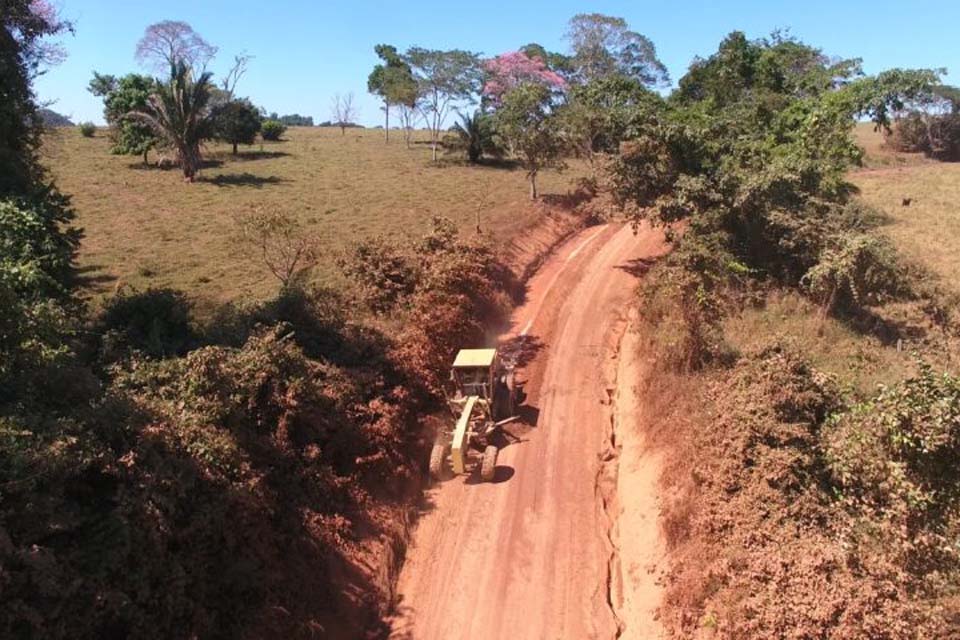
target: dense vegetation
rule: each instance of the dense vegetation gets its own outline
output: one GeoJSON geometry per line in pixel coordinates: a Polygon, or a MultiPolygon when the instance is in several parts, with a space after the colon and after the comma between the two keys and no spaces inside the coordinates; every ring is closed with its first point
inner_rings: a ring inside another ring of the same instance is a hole
{"type": "MultiPolygon", "coordinates": [[[[665,516],[677,572],[668,593],[672,624],[687,634],[707,625],[726,637],[777,637],[790,633],[813,637],[944,637],[951,624],[949,598],[959,578],[956,551],[943,543],[960,532],[953,495],[956,480],[947,459],[955,423],[954,377],[935,377],[927,370],[872,399],[852,395],[812,366],[796,346],[779,341],[739,354],[724,334],[725,318],[781,292],[808,297],[824,324],[831,317],[856,330],[890,342],[924,330],[938,336],[936,344],[950,343],[950,314],[943,299],[877,229],[884,217],[855,199],[846,171],[861,158],[852,136],[855,118],[869,117],[881,128],[906,107],[934,93],[939,79],[935,71],[891,70],[872,77],[861,74],[857,60],[835,60],[796,40],[777,35],[754,42],[735,32],[708,58],[696,61],[665,104],[646,110],[604,174],[617,201],[639,218],[673,226],[675,251],[650,273],[641,304],[662,373],[707,371],[684,382],[695,397],[679,404],[694,415],[709,409],[688,431],[678,426],[673,453],[687,463],[668,472],[668,484],[678,495],[665,516]],[[892,302],[900,302],[904,316],[892,318],[892,302]],[[733,369],[711,377],[710,368],[733,369]]],[[[668,419],[681,426],[692,419],[673,414],[668,419]]]]}

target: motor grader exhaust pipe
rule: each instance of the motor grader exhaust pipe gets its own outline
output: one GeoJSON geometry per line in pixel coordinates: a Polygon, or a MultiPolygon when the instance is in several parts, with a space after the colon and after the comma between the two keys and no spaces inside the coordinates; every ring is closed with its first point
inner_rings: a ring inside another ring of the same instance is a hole
{"type": "Polygon", "coordinates": [[[452,441],[451,454],[451,462],[454,473],[459,474],[465,474],[467,449],[469,447],[470,427],[471,415],[478,400],[478,396],[469,396],[466,401],[455,428],[452,441]]]}

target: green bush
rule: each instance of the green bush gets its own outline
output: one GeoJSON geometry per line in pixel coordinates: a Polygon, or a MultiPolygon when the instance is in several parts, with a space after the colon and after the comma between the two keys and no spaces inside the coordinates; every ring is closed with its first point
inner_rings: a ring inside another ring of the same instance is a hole
{"type": "Polygon", "coordinates": [[[88,138],[94,137],[97,129],[96,125],[90,121],[79,124],[79,130],[82,136],[88,138]]]}
{"type": "Polygon", "coordinates": [[[285,125],[278,121],[274,120],[265,120],[261,126],[260,133],[263,139],[269,141],[279,141],[287,129],[285,125]]]}
{"type": "Polygon", "coordinates": [[[832,419],[827,431],[826,450],[831,472],[843,505],[855,516],[880,524],[860,529],[857,541],[871,547],[870,537],[879,538],[879,542],[889,546],[892,556],[922,574],[936,571],[942,578],[946,571],[960,571],[960,550],[955,543],[960,537],[960,468],[956,465],[960,455],[960,378],[949,374],[936,375],[930,366],[921,363],[919,374],[893,387],[882,388],[877,396],[832,419]]]}
{"type": "Polygon", "coordinates": [[[28,199],[0,199],[0,276],[24,298],[56,297],[61,299],[68,296],[73,282],[74,261],[81,237],[81,232],[69,226],[75,216],[69,207],[67,199],[51,190],[40,197],[28,199]]]}
{"type": "Polygon", "coordinates": [[[232,144],[234,154],[236,155],[238,144],[252,145],[262,125],[262,118],[260,112],[248,99],[237,99],[214,106],[210,114],[214,138],[232,144]]]}
{"type": "Polygon", "coordinates": [[[908,288],[906,271],[901,265],[895,248],[886,237],[862,233],[848,233],[837,238],[820,256],[818,263],[808,271],[803,280],[808,291],[826,312],[840,309],[856,313],[869,306],[876,305],[906,294],[908,288]]]}
{"type": "Polygon", "coordinates": [[[108,361],[122,356],[132,350],[150,357],[159,358],[181,355],[194,344],[195,336],[190,323],[190,306],[183,293],[170,289],[151,289],[144,291],[123,291],[106,302],[99,324],[103,342],[103,353],[108,361]]]}

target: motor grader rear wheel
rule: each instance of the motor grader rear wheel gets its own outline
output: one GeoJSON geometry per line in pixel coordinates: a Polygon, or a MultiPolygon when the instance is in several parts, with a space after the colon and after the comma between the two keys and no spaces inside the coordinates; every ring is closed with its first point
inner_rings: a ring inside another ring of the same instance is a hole
{"type": "Polygon", "coordinates": [[[446,445],[442,443],[435,443],[431,450],[429,465],[430,476],[433,480],[438,481],[444,479],[447,469],[447,455],[448,451],[446,445]]]}
{"type": "Polygon", "coordinates": [[[486,482],[491,482],[494,478],[498,452],[498,447],[494,445],[488,445],[484,451],[481,467],[481,479],[486,482]]]}

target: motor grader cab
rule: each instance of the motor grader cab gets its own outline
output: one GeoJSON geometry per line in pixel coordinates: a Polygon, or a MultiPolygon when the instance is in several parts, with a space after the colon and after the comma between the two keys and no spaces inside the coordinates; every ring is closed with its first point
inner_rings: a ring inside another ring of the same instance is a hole
{"type": "Polygon", "coordinates": [[[451,369],[450,382],[451,391],[447,396],[447,403],[456,421],[440,434],[431,451],[430,472],[434,479],[441,479],[449,467],[458,475],[466,472],[471,451],[481,452],[480,475],[485,482],[493,479],[499,449],[493,438],[503,425],[515,419],[516,393],[513,368],[503,362],[495,348],[484,349],[463,349],[458,352],[451,369]]]}

